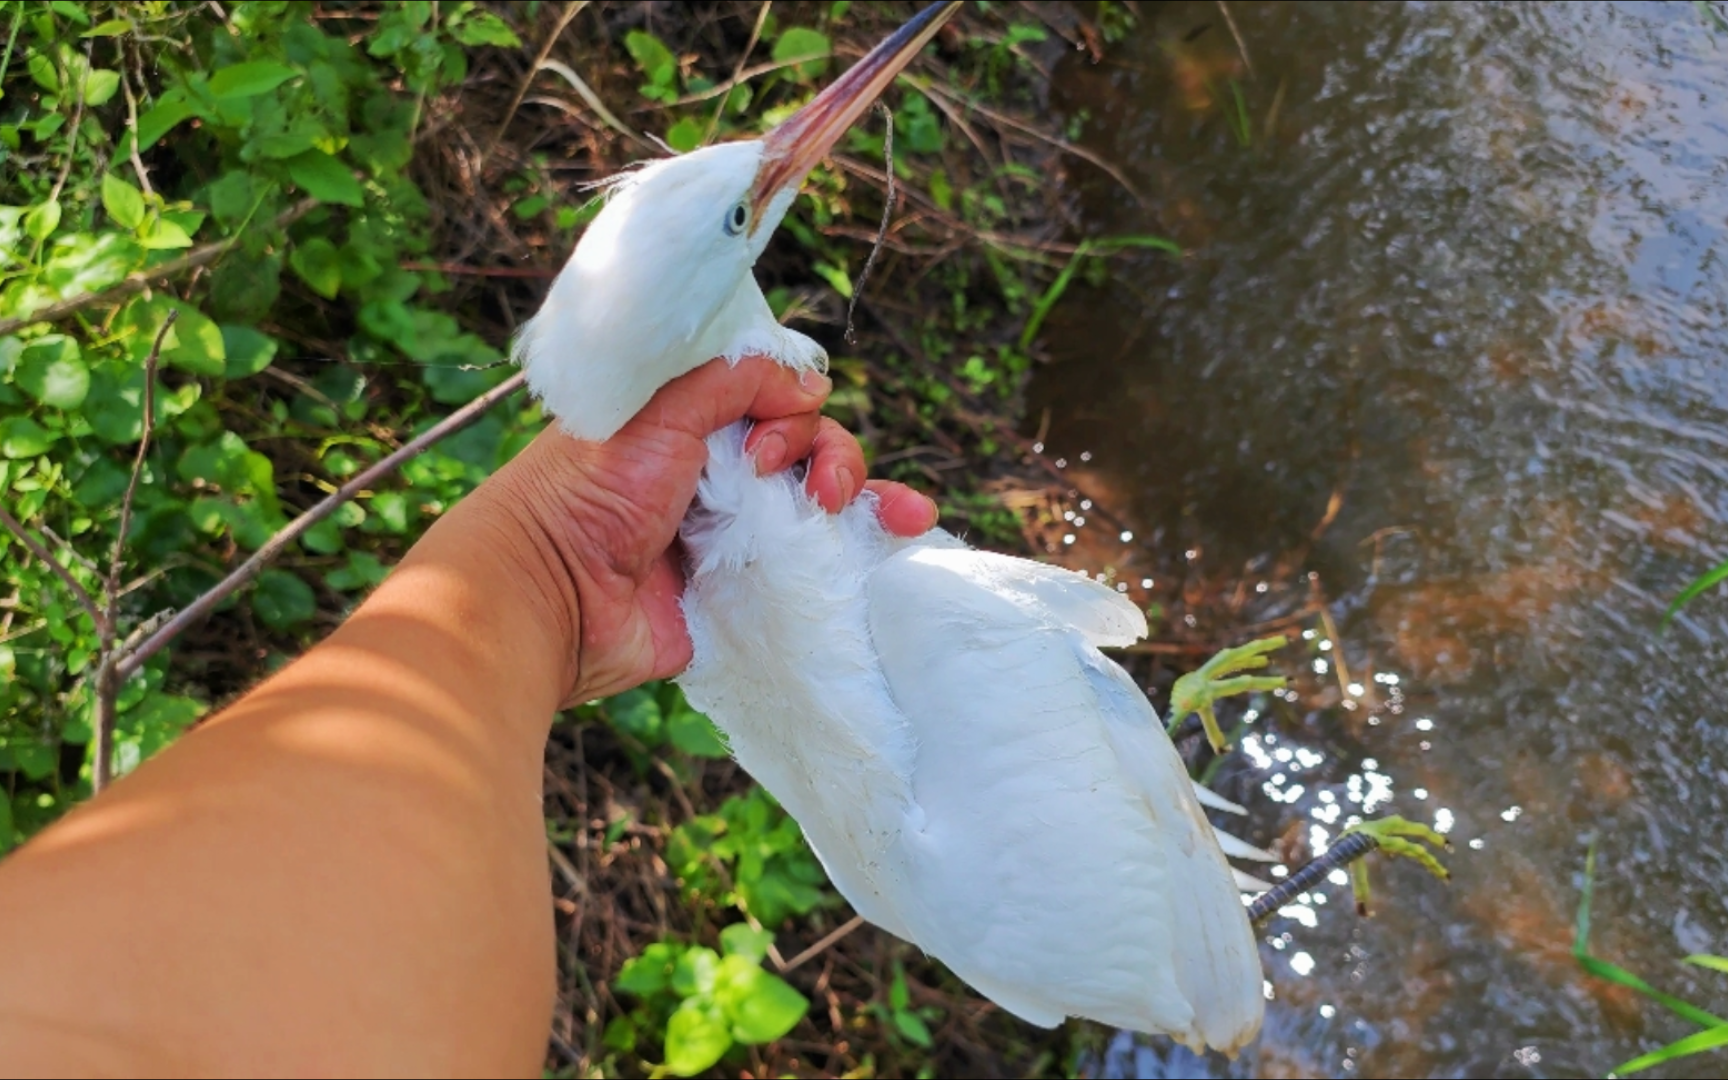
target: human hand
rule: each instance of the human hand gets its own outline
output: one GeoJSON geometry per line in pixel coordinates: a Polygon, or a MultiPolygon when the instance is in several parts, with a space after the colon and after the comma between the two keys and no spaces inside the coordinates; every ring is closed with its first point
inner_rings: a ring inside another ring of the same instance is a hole
{"type": "Polygon", "coordinates": [[[902,484],[861,480],[866,474],[862,451],[854,436],[817,411],[832,386],[824,376],[797,373],[763,358],[748,358],[733,367],[717,359],[664,386],[641,412],[605,443],[583,442],[550,428],[469,499],[493,527],[494,540],[526,587],[549,630],[571,643],[567,704],[612,694],[650,679],[672,676],[689,664],[692,648],[679,605],[685,578],[676,535],[707,459],[705,437],[742,417],[756,421],[746,444],[763,475],[811,458],[805,489],[826,509],[836,513],[866,488],[877,496],[879,519],[892,534],[915,537],[936,524],[935,503],[902,484]]]}

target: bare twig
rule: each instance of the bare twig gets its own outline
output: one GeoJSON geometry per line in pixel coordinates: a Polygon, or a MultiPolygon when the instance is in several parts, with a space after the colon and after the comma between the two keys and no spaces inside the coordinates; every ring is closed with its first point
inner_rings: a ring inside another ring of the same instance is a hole
{"type": "MultiPolygon", "coordinates": [[[[240,238],[236,235],[198,247],[178,258],[135,272],[123,281],[107,289],[67,298],[26,315],[0,321],[0,336],[37,323],[52,322],[88,308],[111,302],[145,291],[153,284],[171,279],[189,270],[210,264],[227,252],[240,238]]],[[[291,207],[276,219],[275,228],[282,228],[295,222],[319,204],[318,200],[308,198],[291,207]]]]}
{"type": "Polygon", "coordinates": [[[178,318],[178,311],[171,309],[158,330],[145,363],[142,426],[140,440],[121,507],[117,534],[104,587],[103,619],[99,624],[99,655],[95,677],[96,715],[93,752],[92,793],[100,792],[112,777],[112,750],[117,714],[118,693],[123,680],[116,676],[116,636],[125,540],[129,530],[136,493],[148,451],[154,424],[154,385],[162,347],[168,333],[178,318]]]}
{"type": "Polygon", "coordinates": [[[1225,0],[1217,0],[1217,5],[1234,39],[1247,71],[1251,78],[1255,78],[1256,74],[1243,37],[1225,0]]]}
{"type": "Polygon", "coordinates": [[[780,966],[780,973],[784,974],[798,967],[819,955],[863,925],[865,921],[862,916],[854,915],[851,919],[796,955],[789,961],[780,966]]]}
{"type": "Polygon", "coordinates": [[[535,70],[550,70],[564,79],[591,110],[609,126],[641,145],[659,153],[663,152],[662,148],[638,133],[617,117],[579,75],[567,65],[548,58],[540,61],[535,70]]]}
{"type": "Polygon", "coordinates": [[[886,188],[883,211],[874,243],[852,291],[847,313],[843,339],[849,346],[856,343],[854,320],[856,308],[875,261],[889,230],[897,194],[896,189],[893,156],[894,117],[892,111],[879,100],[874,107],[885,117],[884,146],[886,188]]]}
{"type": "Polygon", "coordinates": [[[73,577],[67,567],[55,557],[37,540],[24,527],[4,506],[0,506],[0,523],[6,526],[24,545],[31,553],[54,573],[67,587],[76,601],[91,618],[99,631],[103,624],[103,616],[89,592],[73,577]]]}
{"type": "Polygon", "coordinates": [[[472,401],[396,451],[355,475],[338,489],[290,522],[229,575],[195,600],[116,662],[115,669],[122,682],[189,626],[207,616],[224,599],[253,580],[272,561],[305,532],[381,478],[439,442],[477,420],[484,413],[522,387],[526,378],[520,371],[491,390],[472,401]]]}
{"type": "Polygon", "coordinates": [[[143,192],[147,195],[155,193],[147,171],[138,148],[137,131],[137,101],[131,85],[131,72],[128,65],[125,45],[121,38],[115,38],[116,60],[120,75],[120,82],[127,105],[127,131],[132,137],[129,141],[130,160],[143,192]]]}
{"type": "Polygon", "coordinates": [[[539,72],[564,31],[578,14],[587,4],[587,0],[569,0],[556,25],[549,34],[521,82],[509,106],[480,157],[482,165],[494,152],[527,94],[535,76],[539,72]]]}
{"type": "Polygon", "coordinates": [[[772,5],[772,0],[763,0],[759,8],[757,18],[747,43],[735,66],[731,77],[701,141],[700,145],[707,145],[713,138],[726,107],[731,98],[730,91],[740,80],[749,57],[759,40],[761,32],[772,5]]]}

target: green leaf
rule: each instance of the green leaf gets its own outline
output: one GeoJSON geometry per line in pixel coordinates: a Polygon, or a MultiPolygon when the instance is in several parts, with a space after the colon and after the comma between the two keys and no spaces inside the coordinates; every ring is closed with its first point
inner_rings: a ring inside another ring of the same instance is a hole
{"type": "Polygon", "coordinates": [[[48,55],[34,51],[27,60],[27,69],[37,85],[51,93],[58,93],[60,88],[59,78],[55,65],[48,55]]]}
{"type": "MultiPolygon", "coordinates": [[[[226,349],[221,327],[191,304],[175,301],[171,305],[178,313],[178,318],[170,333],[171,342],[165,341],[162,358],[174,366],[197,375],[214,377],[222,375],[226,366],[226,349]]],[[[143,341],[141,353],[147,353],[150,341],[143,341]]],[[[150,340],[154,338],[153,327],[150,340]]]]}
{"type": "Polygon", "coordinates": [[[145,205],[141,191],[111,172],[103,175],[101,187],[102,205],[112,220],[126,229],[137,229],[144,219],[145,205]]]}
{"type": "Polygon", "coordinates": [[[736,1041],[747,1044],[765,1043],[785,1036],[806,1013],[809,1007],[809,1000],[783,980],[761,969],[757,963],[739,954],[724,959],[716,978],[714,999],[721,1007],[730,1022],[730,1034],[736,1041]]]}
{"type": "Polygon", "coordinates": [[[58,434],[48,431],[27,416],[11,416],[0,419],[0,454],[12,459],[31,458],[41,455],[59,438],[58,434]]]}
{"type": "Polygon", "coordinates": [[[1728,957],[1706,954],[1694,954],[1685,958],[1685,962],[1723,973],[1728,973],[1728,957]]]}
{"type": "Polygon", "coordinates": [[[82,404],[90,389],[90,373],[76,341],[64,335],[52,334],[35,340],[23,350],[17,362],[15,378],[19,386],[45,406],[61,409],[75,409],[82,404]]]}
{"type": "Polygon", "coordinates": [[[675,710],[667,720],[666,732],[670,742],[678,749],[695,757],[722,759],[730,756],[729,748],[710,719],[703,714],[686,707],[675,710]]]}
{"type": "Polygon", "coordinates": [[[277,343],[273,338],[251,327],[238,325],[221,325],[220,331],[224,347],[226,361],[223,377],[230,380],[249,377],[260,373],[269,366],[277,350],[277,343]]]}
{"type": "Polygon", "coordinates": [[[907,1041],[921,1048],[928,1049],[933,1046],[933,1039],[928,1027],[920,1016],[910,1011],[896,1011],[892,1014],[896,1029],[907,1041]]]}
{"type": "Polygon", "coordinates": [[[660,706],[651,692],[642,688],[637,688],[615,696],[606,702],[606,714],[616,727],[652,748],[658,745],[663,738],[663,719],[660,706]]]}
{"type": "Polygon", "coordinates": [[[252,599],[253,610],[266,625],[277,630],[287,630],[310,619],[316,610],[315,596],[310,586],[292,572],[273,568],[260,573],[252,599]]]}
{"type": "Polygon", "coordinates": [[[1086,240],[1081,243],[1064,268],[1036,303],[1019,340],[1019,348],[1024,349],[1028,347],[1052,309],[1066,291],[1086,257],[1124,248],[1139,248],[1155,250],[1177,257],[1181,257],[1182,249],[1170,240],[1155,236],[1126,236],[1099,240],[1086,240]]]}
{"type": "Polygon", "coordinates": [[[250,97],[269,92],[300,73],[296,70],[273,60],[252,60],[222,68],[210,76],[208,86],[211,93],[218,101],[250,97]]]}
{"type": "Polygon", "coordinates": [[[503,47],[521,47],[521,40],[497,15],[481,12],[468,15],[452,31],[452,36],[460,43],[468,46],[491,45],[503,47]]]}
{"type": "Polygon", "coordinates": [[[156,219],[139,241],[141,246],[150,250],[175,250],[192,246],[192,238],[183,226],[177,222],[163,216],[156,219]]]}
{"type": "Polygon", "coordinates": [[[715,1065],[731,1046],[733,1041],[726,1018],[720,1009],[710,1002],[695,998],[684,1000],[667,1021],[665,1045],[665,1068],[675,1076],[690,1077],[705,1071],[715,1065]]]}
{"type": "Polygon", "coordinates": [[[133,708],[121,714],[116,727],[115,773],[123,775],[166,746],[179,736],[208,710],[203,703],[193,698],[158,693],[146,696],[133,708]]]}
{"type": "Polygon", "coordinates": [[[655,943],[648,946],[641,955],[626,961],[613,985],[617,989],[646,999],[670,988],[670,974],[677,957],[675,947],[666,943],[655,943]]]}
{"type": "Polygon", "coordinates": [[[23,217],[24,233],[34,240],[42,241],[54,232],[61,220],[62,208],[59,200],[55,199],[32,207],[23,217]]]}
{"type": "Polygon", "coordinates": [[[112,99],[119,86],[119,72],[110,69],[92,68],[86,73],[83,83],[84,104],[89,108],[99,107],[112,99]]]}
{"type": "Polygon", "coordinates": [[[120,36],[131,31],[133,25],[125,19],[111,19],[98,24],[79,36],[83,38],[120,36]]]}
{"type": "Polygon", "coordinates": [[[1728,1024],[1707,1029],[1679,1039],[1657,1050],[1630,1060],[1615,1068],[1611,1075],[1626,1076],[1671,1061],[1728,1045],[1728,1024]]]}
{"type": "Polygon", "coordinates": [[[340,289],[342,277],[341,258],[335,246],[328,240],[322,237],[314,237],[296,245],[289,255],[290,266],[301,279],[318,294],[332,300],[340,289]]]}
{"type": "Polygon", "coordinates": [[[667,130],[665,137],[666,144],[677,152],[684,153],[698,148],[706,132],[706,124],[692,117],[683,117],[667,130]]]}
{"type": "Polygon", "coordinates": [[[1701,575],[1687,586],[1674,600],[1669,606],[1661,619],[1660,626],[1664,628],[1684,605],[1711,588],[1728,579],[1728,562],[1724,562],[1701,575]]]}
{"type": "Polygon", "coordinates": [[[720,957],[713,950],[703,946],[693,946],[685,951],[678,959],[672,970],[670,984],[673,991],[681,996],[705,995],[713,992],[720,965],[720,957]]]}
{"type": "Polygon", "coordinates": [[[781,33],[773,48],[772,59],[776,62],[785,62],[810,57],[815,58],[806,63],[796,65],[793,69],[800,80],[812,79],[822,74],[828,66],[828,58],[832,52],[831,40],[819,31],[802,27],[790,27],[781,33]]]}
{"type": "Polygon", "coordinates": [[[143,151],[152,146],[177,125],[195,115],[201,115],[202,110],[198,108],[181,88],[175,87],[163,93],[145,113],[138,118],[135,134],[138,150],[143,151]]]}
{"type": "Polygon", "coordinates": [[[727,955],[743,957],[753,963],[760,964],[767,955],[769,947],[773,944],[774,934],[767,930],[752,928],[748,923],[737,923],[724,928],[720,934],[721,947],[727,955]]]}
{"type": "Polygon", "coordinates": [[[676,57],[657,37],[645,31],[633,30],[626,35],[626,48],[638,67],[647,76],[653,88],[668,90],[674,87],[678,68],[676,57]]]}
{"type": "Polygon", "coordinates": [[[286,165],[290,178],[309,195],[324,202],[359,207],[364,204],[364,190],[348,168],[335,158],[320,150],[309,150],[287,160],[286,165]]]}

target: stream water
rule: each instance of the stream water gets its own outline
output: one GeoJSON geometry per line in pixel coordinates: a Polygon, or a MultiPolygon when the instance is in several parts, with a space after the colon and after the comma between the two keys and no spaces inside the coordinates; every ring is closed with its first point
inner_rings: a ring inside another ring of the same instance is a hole
{"type": "MultiPolygon", "coordinates": [[[[1228,605],[1237,623],[1311,571],[1336,623],[1337,640],[1318,622],[1282,662],[1304,672],[1305,692],[1252,727],[1229,767],[1234,792],[1252,804],[1251,839],[1293,837],[1322,849],[1352,814],[1397,812],[1443,828],[1455,842],[1450,888],[1409,867],[1376,867],[1376,918],[1360,919],[1334,884],[1267,928],[1262,949],[1272,998],[1262,1041],[1232,1065],[1122,1038],[1099,1069],[1117,1075],[1385,1076],[1591,1076],[1694,1029],[1634,995],[1583,975],[1570,950],[1588,846],[1599,845],[1593,950],[1706,1008],[1728,1009],[1728,977],[1681,964],[1690,952],[1728,952],[1728,590],[1701,598],[1659,634],[1666,603],[1728,549],[1728,38],[1696,4],[1232,3],[1241,46],[1215,3],[1140,4],[1137,24],[1097,62],[1079,51],[1056,68],[1058,111],[1077,120],[1081,142],[1123,176],[1075,163],[1070,177],[1088,236],[1166,235],[1185,255],[1133,250],[1111,258],[1108,281],[1073,288],[1047,323],[1030,416],[1047,448],[1111,516],[1074,526],[1067,561],[1113,572],[1174,619],[1228,605]]],[[[1672,1063],[1654,1075],[1720,1076],[1718,1056],[1672,1063]]]]}

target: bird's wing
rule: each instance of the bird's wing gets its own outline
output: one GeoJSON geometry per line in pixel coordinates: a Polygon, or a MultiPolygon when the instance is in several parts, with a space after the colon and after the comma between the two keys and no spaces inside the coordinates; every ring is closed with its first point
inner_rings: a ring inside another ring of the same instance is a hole
{"type": "Polygon", "coordinates": [[[1191,791],[1185,771],[1143,696],[1090,642],[1121,643],[1145,631],[1137,610],[1119,595],[1079,575],[997,555],[962,549],[919,547],[900,551],[876,569],[869,585],[871,635],[892,693],[917,741],[912,796],[922,817],[905,838],[919,895],[904,910],[916,941],[1005,1007],[1037,1023],[1077,1015],[1234,1051],[1254,1036],[1263,1005],[1255,945],[1230,872],[1191,791]]]}

